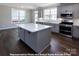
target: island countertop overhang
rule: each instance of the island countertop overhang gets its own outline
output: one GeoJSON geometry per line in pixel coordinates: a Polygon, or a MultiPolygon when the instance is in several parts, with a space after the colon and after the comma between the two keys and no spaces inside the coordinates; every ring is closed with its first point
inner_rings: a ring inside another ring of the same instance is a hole
{"type": "Polygon", "coordinates": [[[51,26],[44,25],[40,24],[32,23],[28,23],[26,24],[18,24],[18,27],[22,28],[30,32],[35,32],[40,31],[46,29],[53,27],[51,26]]]}

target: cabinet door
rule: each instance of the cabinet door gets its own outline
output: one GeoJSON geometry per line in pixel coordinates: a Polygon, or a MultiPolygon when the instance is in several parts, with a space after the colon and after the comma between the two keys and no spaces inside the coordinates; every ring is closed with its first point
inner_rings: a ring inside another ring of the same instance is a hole
{"type": "Polygon", "coordinates": [[[20,28],[18,30],[19,35],[19,39],[23,40],[24,42],[24,29],[20,28]]]}
{"type": "Polygon", "coordinates": [[[51,31],[54,32],[59,33],[59,25],[57,24],[53,24],[52,27],[51,31]]]}
{"type": "Polygon", "coordinates": [[[37,51],[37,33],[33,33],[25,30],[25,43],[35,51],[37,51]]]}
{"type": "Polygon", "coordinates": [[[56,31],[54,29],[55,27],[53,23],[51,30],[52,32],[56,31]]]}
{"type": "Polygon", "coordinates": [[[79,38],[79,27],[75,27],[74,25],[73,30],[73,37],[78,38],[79,38]]]}
{"type": "Polygon", "coordinates": [[[59,25],[57,24],[54,25],[55,28],[54,29],[56,33],[59,33],[59,25]]]}

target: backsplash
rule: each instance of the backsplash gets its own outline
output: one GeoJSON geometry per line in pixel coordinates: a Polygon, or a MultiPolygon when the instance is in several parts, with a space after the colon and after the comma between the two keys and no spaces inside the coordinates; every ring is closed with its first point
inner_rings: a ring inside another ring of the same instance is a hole
{"type": "Polygon", "coordinates": [[[54,23],[58,23],[62,22],[63,19],[61,18],[57,18],[57,20],[46,20],[40,19],[39,22],[45,22],[54,23]]]}

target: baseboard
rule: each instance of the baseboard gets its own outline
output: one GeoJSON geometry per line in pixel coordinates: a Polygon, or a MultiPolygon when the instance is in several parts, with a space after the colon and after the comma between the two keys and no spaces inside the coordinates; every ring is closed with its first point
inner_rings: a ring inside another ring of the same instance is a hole
{"type": "Polygon", "coordinates": [[[41,54],[46,48],[50,46],[50,44],[48,44],[48,45],[44,47],[45,48],[41,50],[38,54],[41,54]]]}

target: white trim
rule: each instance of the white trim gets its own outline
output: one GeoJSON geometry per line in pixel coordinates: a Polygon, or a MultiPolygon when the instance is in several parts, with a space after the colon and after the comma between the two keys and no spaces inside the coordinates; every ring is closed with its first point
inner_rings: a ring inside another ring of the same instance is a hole
{"type": "Polygon", "coordinates": [[[50,43],[46,45],[45,48],[41,50],[38,54],[41,54],[46,48],[50,46],[50,43]]]}

